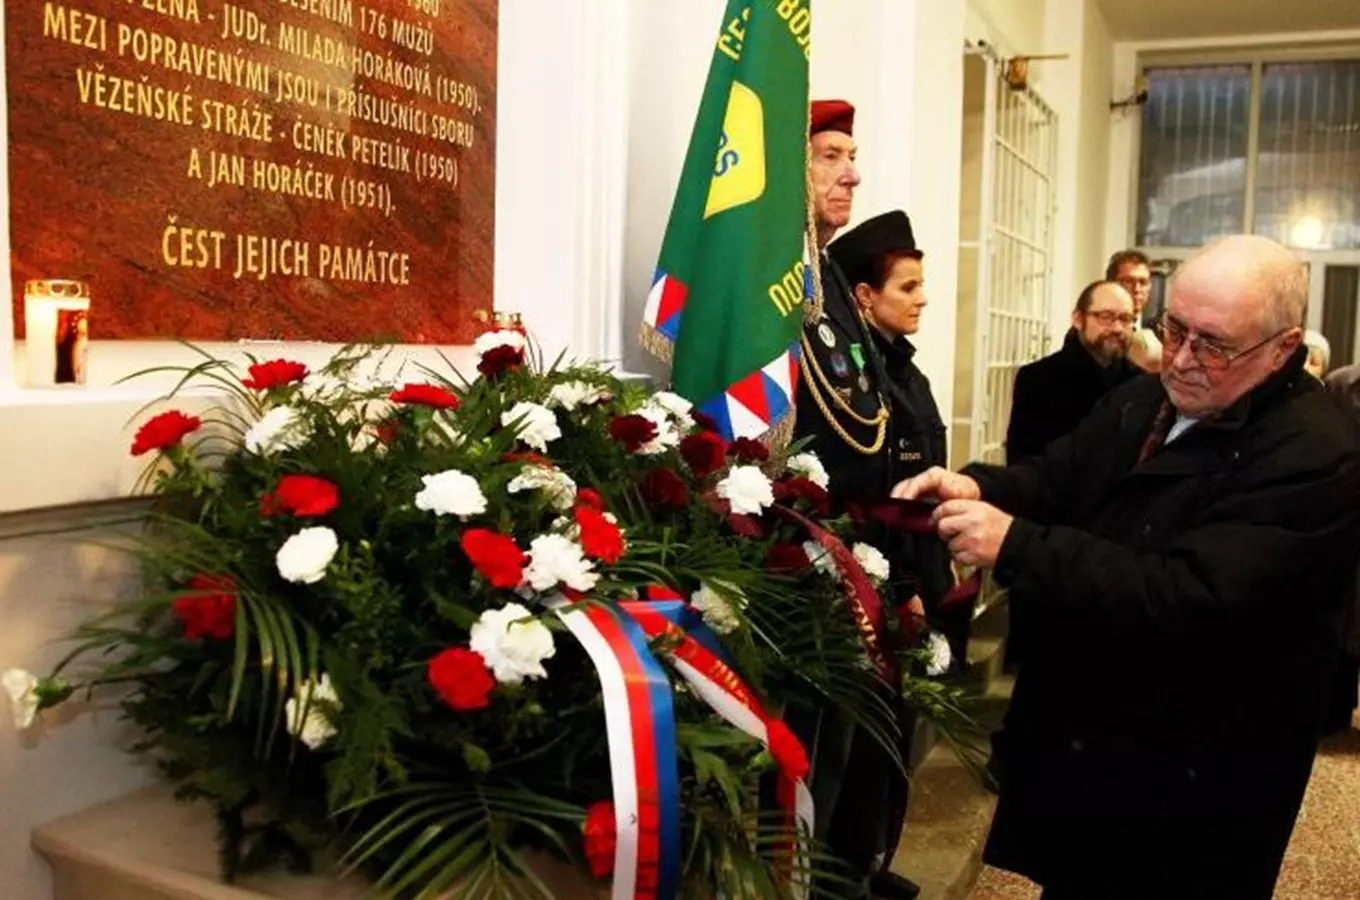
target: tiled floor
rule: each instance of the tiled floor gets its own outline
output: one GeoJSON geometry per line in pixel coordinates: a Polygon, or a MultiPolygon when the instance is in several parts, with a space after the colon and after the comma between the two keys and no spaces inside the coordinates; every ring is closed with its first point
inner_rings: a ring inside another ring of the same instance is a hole
{"type": "MultiPolygon", "coordinates": [[[[1346,734],[1329,740],[1322,746],[1276,890],[1275,900],[1357,900],[1360,896],[1360,717],[1356,717],[1356,727],[1346,734]]],[[[1039,889],[1024,878],[985,868],[969,900],[1037,900],[1039,889]]]]}

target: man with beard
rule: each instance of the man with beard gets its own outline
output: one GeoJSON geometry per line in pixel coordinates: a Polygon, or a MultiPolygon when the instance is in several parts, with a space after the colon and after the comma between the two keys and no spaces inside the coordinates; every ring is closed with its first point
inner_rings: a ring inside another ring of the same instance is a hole
{"type": "Polygon", "coordinates": [[[1041,453],[1048,444],[1072,431],[1107,392],[1135,375],[1138,370],[1126,360],[1135,319],[1134,302],[1128,291],[1117,282],[1099,281],[1083,289],[1072,315],[1072,326],[1060,351],[1022,367],[1016,377],[1006,443],[1007,462],[1014,462],[1041,453]]]}

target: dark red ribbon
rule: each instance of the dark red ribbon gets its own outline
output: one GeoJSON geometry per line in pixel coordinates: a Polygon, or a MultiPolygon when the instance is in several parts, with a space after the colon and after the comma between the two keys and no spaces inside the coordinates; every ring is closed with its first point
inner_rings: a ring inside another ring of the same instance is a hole
{"type": "MultiPolygon", "coordinates": [[[[850,515],[858,521],[865,522],[874,521],[894,530],[915,534],[935,534],[936,528],[932,520],[934,504],[918,500],[904,500],[895,498],[871,504],[846,504],[850,515]]],[[[958,604],[975,600],[981,592],[982,576],[980,571],[957,583],[939,602],[938,608],[943,610],[958,604]]]]}

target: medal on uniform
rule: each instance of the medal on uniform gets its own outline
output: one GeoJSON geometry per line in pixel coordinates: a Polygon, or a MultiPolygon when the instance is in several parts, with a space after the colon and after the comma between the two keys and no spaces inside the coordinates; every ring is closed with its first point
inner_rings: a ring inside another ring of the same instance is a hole
{"type": "Polygon", "coordinates": [[[849,348],[851,356],[855,361],[857,369],[863,370],[865,366],[865,361],[862,346],[858,343],[852,343],[849,348]]]}
{"type": "Polygon", "coordinates": [[[870,383],[866,373],[860,373],[858,380],[858,385],[862,391],[867,392],[870,390],[870,383]]]}
{"type": "Polygon", "coordinates": [[[829,359],[832,370],[837,378],[845,378],[849,376],[850,372],[849,362],[845,355],[839,352],[832,352],[829,359]]]}
{"type": "Polygon", "coordinates": [[[836,345],[836,339],[834,331],[827,321],[823,320],[818,326],[817,332],[820,339],[827,348],[834,348],[836,345]]]}

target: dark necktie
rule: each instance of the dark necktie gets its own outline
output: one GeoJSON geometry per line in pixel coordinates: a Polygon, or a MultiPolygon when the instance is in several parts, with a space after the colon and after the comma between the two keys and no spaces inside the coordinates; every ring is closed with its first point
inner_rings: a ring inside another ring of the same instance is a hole
{"type": "Polygon", "coordinates": [[[1148,459],[1165,440],[1175,419],[1175,410],[1168,400],[1163,402],[1154,420],[1152,428],[1140,450],[1136,464],[1140,465],[1148,459]]]}

